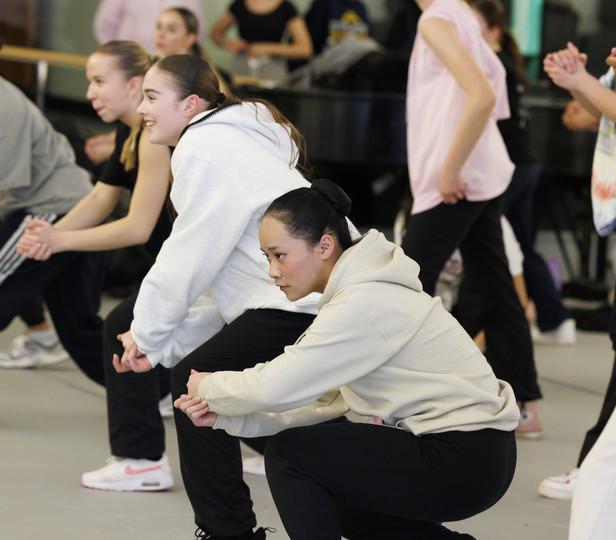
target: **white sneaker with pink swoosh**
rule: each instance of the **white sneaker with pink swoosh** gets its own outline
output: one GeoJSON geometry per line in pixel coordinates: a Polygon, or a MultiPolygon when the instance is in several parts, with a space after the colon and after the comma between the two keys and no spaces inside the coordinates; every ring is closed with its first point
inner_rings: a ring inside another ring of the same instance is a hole
{"type": "Polygon", "coordinates": [[[165,455],[158,461],[143,459],[120,458],[111,456],[104,467],[83,474],[81,480],[83,486],[92,489],[115,491],[162,491],[172,488],[174,483],[168,459],[165,455]]]}

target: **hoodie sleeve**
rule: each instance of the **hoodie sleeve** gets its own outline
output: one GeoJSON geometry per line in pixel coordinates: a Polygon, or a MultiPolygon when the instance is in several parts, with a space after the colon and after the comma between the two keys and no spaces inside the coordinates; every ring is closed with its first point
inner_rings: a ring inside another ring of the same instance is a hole
{"type": "Polygon", "coordinates": [[[233,180],[226,177],[224,183],[219,180],[223,175],[215,164],[210,161],[191,156],[183,160],[174,175],[175,179],[171,195],[172,201],[178,213],[170,235],[163,245],[154,264],[142,282],[134,310],[134,319],[131,326],[132,335],[140,351],[147,355],[154,366],[162,361],[164,351],[169,349],[168,340],[172,339],[174,331],[188,316],[190,308],[212,283],[237,245],[252,217],[253,209],[249,202],[250,197],[238,193],[229,187],[233,180]]]}
{"type": "Polygon", "coordinates": [[[327,393],[307,406],[280,413],[259,412],[242,416],[219,416],[213,429],[222,429],[231,435],[242,437],[255,437],[272,435],[289,428],[293,427],[313,425],[337,418],[343,415],[350,410],[338,389],[327,393]]]}
{"type": "Polygon", "coordinates": [[[369,373],[388,360],[393,353],[392,349],[369,318],[357,306],[357,302],[338,302],[332,301],[322,308],[318,316],[302,338],[293,346],[286,347],[284,353],[271,361],[240,372],[216,372],[203,379],[198,390],[200,397],[208,402],[212,411],[225,416],[247,415],[259,411],[279,412],[308,405],[330,390],[347,384],[369,373]]]}
{"type": "Polygon", "coordinates": [[[159,353],[160,363],[166,367],[171,368],[202,344],[209,340],[221,330],[225,323],[213,298],[208,294],[204,294],[190,307],[187,317],[172,332],[159,353]]]}

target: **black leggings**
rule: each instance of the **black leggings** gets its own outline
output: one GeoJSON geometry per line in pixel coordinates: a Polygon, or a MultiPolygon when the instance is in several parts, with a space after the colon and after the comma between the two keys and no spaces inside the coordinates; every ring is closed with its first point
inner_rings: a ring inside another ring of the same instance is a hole
{"type": "Polygon", "coordinates": [[[489,508],[503,496],[512,481],[516,460],[516,446],[514,433],[487,429],[471,432],[455,431],[418,437],[409,432],[389,427],[346,422],[288,429],[269,439],[265,455],[267,478],[278,510],[291,540],[339,540],[342,535],[350,540],[421,540],[472,539],[471,535],[461,535],[443,527],[440,523],[465,519],[489,508]]]}
{"type": "MultiPolygon", "coordinates": [[[[222,431],[195,427],[185,415],[176,409],[175,418],[179,446],[181,470],[186,490],[194,511],[196,524],[216,537],[238,536],[245,533],[256,525],[249,488],[243,480],[243,476],[239,440],[222,431]]],[[[189,355],[172,370],[172,394],[174,399],[185,391],[191,368],[201,372],[212,372],[224,370],[238,371],[272,359],[282,353],[285,346],[294,343],[310,324],[314,317],[308,314],[269,309],[248,310],[224,328],[216,335],[189,355]]]]}

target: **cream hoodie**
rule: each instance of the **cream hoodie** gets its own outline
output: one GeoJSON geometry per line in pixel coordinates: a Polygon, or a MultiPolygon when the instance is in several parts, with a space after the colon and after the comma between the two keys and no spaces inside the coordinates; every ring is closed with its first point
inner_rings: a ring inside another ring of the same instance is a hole
{"type": "Polygon", "coordinates": [[[216,372],[205,378],[199,386],[199,394],[219,416],[214,427],[235,435],[248,437],[273,434],[290,427],[313,424],[337,417],[351,411],[363,416],[379,416],[385,424],[420,434],[457,430],[468,431],[490,428],[506,431],[515,430],[519,416],[514,394],[508,383],[496,379],[487,361],[461,326],[442,306],[440,300],[424,293],[418,277],[419,266],[377,231],[371,230],[356,245],[345,251],[335,266],[319,304],[319,313],[312,324],[298,341],[273,360],[240,372],[216,372]]]}

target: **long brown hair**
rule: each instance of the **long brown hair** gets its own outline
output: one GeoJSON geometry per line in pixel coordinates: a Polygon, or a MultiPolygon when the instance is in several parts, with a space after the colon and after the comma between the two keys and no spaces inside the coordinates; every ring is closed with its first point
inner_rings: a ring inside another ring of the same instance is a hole
{"type": "Polygon", "coordinates": [[[219,79],[209,63],[204,58],[191,55],[170,55],[160,60],[155,64],[157,68],[164,72],[173,80],[180,99],[184,99],[193,93],[209,103],[210,110],[216,107],[245,102],[260,103],[267,108],[274,121],[284,127],[297,148],[297,154],[291,155],[291,164],[301,157],[302,161],[301,167],[305,168],[306,158],[306,146],[305,139],[296,127],[273,105],[265,100],[259,99],[243,100],[229,92],[221,92],[221,87],[219,79]]]}
{"type": "Polygon", "coordinates": [[[499,0],[471,0],[470,5],[480,13],[484,18],[489,29],[498,28],[501,32],[500,45],[503,51],[512,58],[519,79],[526,85],[528,81],[523,58],[514,36],[509,26],[507,14],[503,5],[499,0]]]}
{"type": "MultiPolygon", "coordinates": [[[[143,77],[147,71],[158,59],[156,55],[151,55],[137,43],[129,40],[113,40],[98,47],[94,52],[99,54],[111,56],[115,58],[117,69],[123,72],[127,80],[136,76],[143,77]]],[[[140,119],[137,124],[131,127],[131,131],[123,146],[120,158],[120,162],[124,165],[125,170],[128,171],[135,167],[137,150],[136,145],[137,138],[142,126],[142,122],[140,119]]]]}

